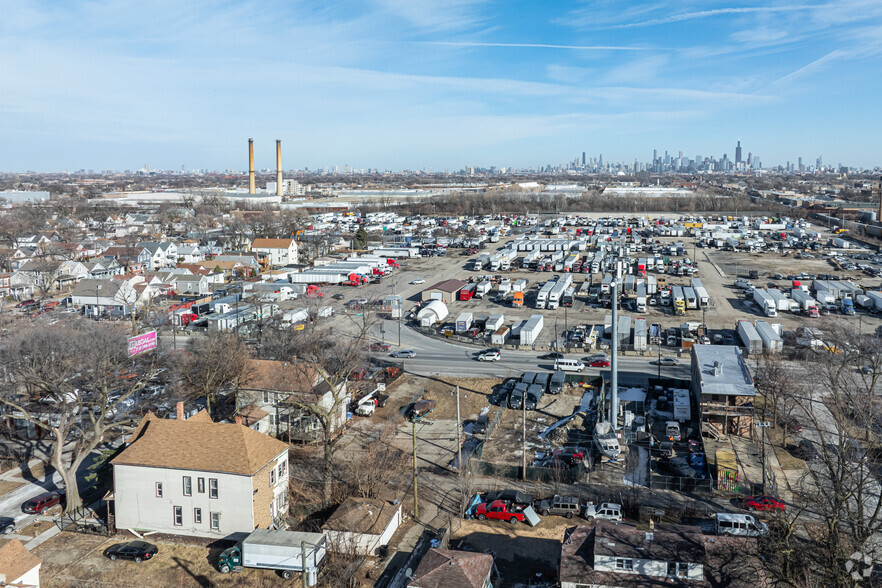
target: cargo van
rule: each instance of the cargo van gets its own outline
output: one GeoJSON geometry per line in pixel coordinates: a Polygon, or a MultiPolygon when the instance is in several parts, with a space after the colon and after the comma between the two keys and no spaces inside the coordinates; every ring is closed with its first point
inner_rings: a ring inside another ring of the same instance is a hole
{"type": "Polygon", "coordinates": [[[549,381],[550,381],[551,374],[547,372],[538,372],[534,380],[533,384],[541,386],[543,393],[547,390],[549,381]]]}
{"type": "Polygon", "coordinates": [[[585,365],[581,361],[573,359],[559,359],[555,361],[554,368],[556,370],[581,372],[585,369],[585,365]]]}
{"type": "Polygon", "coordinates": [[[549,394],[559,394],[561,393],[566,381],[566,374],[562,371],[555,371],[552,375],[549,383],[548,390],[549,394]]]}
{"type": "Polygon", "coordinates": [[[745,536],[754,537],[767,534],[769,531],[767,525],[750,515],[727,513],[716,513],[716,533],[719,535],[724,535],[745,536]]]}

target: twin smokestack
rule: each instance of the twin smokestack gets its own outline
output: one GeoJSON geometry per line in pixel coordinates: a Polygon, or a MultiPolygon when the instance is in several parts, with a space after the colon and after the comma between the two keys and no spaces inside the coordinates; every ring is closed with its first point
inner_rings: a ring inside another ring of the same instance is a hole
{"type": "MultiPolygon", "coordinates": [[[[281,157],[281,140],[276,140],[276,195],[280,196],[283,194],[282,189],[283,179],[281,157]]],[[[253,138],[248,138],[249,154],[249,194],[256,194],[256,188],[253,143],[253,138]]]]}

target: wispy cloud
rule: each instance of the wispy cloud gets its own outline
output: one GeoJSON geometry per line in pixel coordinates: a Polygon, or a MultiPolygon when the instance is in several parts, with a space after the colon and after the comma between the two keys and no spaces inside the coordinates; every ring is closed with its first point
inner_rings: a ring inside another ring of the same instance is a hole
{"type": "Polygon", "coordinates": [[[817,5],[792,5],[790,6],[748,7],[735,7],[683,13],[666,17],[635,22],[619,24],[607,27],[613,29],[623,29],[652,26],[676,23],[698,19],[710,18],[719,16],[756,13],[789,13],[816,9],[817,5]]]}
{"type": "Polygon", "coordinates": [[[373,0],[373,3],[383,11],[404,20],[417,29],[425,31],[447,31],[473,28],[485,20],[480,11],[484,4],[484,0],[446,0],[442,2],[435,0],[373,0]]]}
{"type": "Polygon", "coordinates": [[[841,50],[835,50],[786,75],[774,81],[771,86],[779,86],[788,84],[800,78],[806,77],[819,71],[826,67],[830,62],[847,57],[849,52],[841,50]]]}
{"type": "Polygon", "coordinates": [[[459,42],[437,41],[425,41],[418,44],[463,47],[488,47],[511,48],[529,48],[552,49],[584,51],[645,51],[649,48],[632,46],[607,46],[599,45],[595,46],[577,45],[563,45],[549,44],[527,43],[502,43],[480,42],[459,42]]]}

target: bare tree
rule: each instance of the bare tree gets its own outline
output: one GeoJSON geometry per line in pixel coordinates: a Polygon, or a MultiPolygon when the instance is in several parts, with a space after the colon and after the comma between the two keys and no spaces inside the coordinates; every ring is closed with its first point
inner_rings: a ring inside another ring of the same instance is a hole
{"type": "Polygon", "coordinates": [[[210,415],[217,396],[221,389],[247,377],[247,366],[250,355],[243,341],[235,333],[209,333],[204,337],[192,340],[189,351],[177,358],[176,367],[186,393],[192,398],[205,398],[207,409],[210,415]]]}
{"type": "Polygon", "coordinates": [[[153,352],[133,359],[128,356],[127,340],[124,331],[111,324],[78,321],[62,326],[35,322],[32,327],[5,341],[0,351],[6,375],[0,401],[20,417],[51,437],[50,463],[60,474],[67,490],[65,513],[74,513],[81,505],[76,474],[81,465],[93,450],[106,439],[122,404],[142,389],[158,370],[160,358],[153,352]]]}

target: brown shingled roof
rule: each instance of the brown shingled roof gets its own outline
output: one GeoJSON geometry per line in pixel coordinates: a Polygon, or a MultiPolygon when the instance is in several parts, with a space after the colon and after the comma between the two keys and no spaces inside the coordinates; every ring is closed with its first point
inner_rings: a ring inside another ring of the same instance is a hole
{"type": "Polygon", "coordinates": [[[5,575],[6,581],[12,582],[42,563],[41,559],[30,552],[24,546],[18,539],[12,539],[0,548],[0,574],[5,575]]]}
{"type": "Polygon", "coordinates": [[[493,556],[489,554],[433,548],[426,553],[408,585],[417,588],[482,588],[485,580],[489,574],[493,563],[493,556]]]}
{"type": "Polygon", "coordinates": [[[285,249],[289,248],[294,239],[282,239],[260,238],[256,238],[252,243],[252,248],[281,248],[285,249]]]}
{"type": "Polygon", "coordinates": [[[186,469],[252,475],[288,448],[287,444],[240,424],[226,423],[213,423],[205,411],[201,411],[186,421],[158,418],[151,414],[144,417],[129,440],[130,445],[111,462],[116,465],[133,465],[179,469],[186,469]]]}

